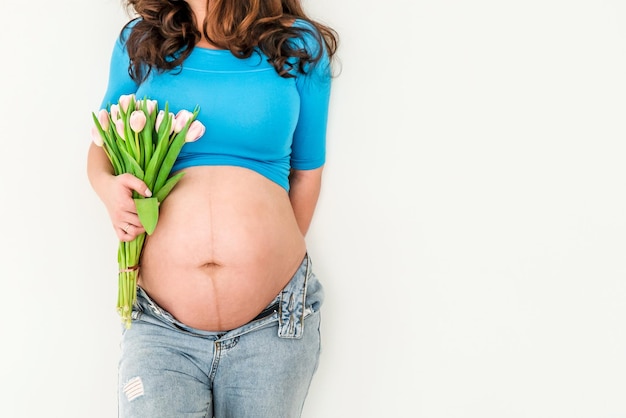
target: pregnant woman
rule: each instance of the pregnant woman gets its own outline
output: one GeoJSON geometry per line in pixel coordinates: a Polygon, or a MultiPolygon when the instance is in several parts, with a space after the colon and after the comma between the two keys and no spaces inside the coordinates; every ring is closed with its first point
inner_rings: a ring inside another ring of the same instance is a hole
{"type": "MultiPolygon", "coordinates": [[[[141,259],[137,299],[131,328],[123,330],[119,371],[119,417],[236,417],[299,418],[320,354],[320,310],[323,300],[323,288],[313,273],[304,238],[311,222],[320,190],[325,154],[325,141],[331,78],[331,64],[337,45],[336,32],[305,15],[299,0],[126,0],[126,5],[135,15],[123,28],[114,46],[103,107],[116,102],[123,93],[168,103],[172,112],[201,106],[198,118],[207,129],[198,141],[184,145],[172,172],[183,170],[186,174],[162,204],[156,230],[146,241],[141,259]]],[[[116,176],[103,149],[92,144],[88,154],[88,178],[107,210],[119,240],[128,241],[145,232],[136,213],[132,191],[148,196],[152,193],[141,180],[128,174],[116,176]]]]}

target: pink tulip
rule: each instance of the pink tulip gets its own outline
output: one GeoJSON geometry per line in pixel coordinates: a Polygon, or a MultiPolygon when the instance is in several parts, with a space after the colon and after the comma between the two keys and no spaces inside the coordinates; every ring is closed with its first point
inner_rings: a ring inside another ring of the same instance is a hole
{"type": "Polygon", "coordinates": [[[101,147],[103,146],[103,139],[101,135],[100,136],[100,132],[94,124],[91,129],[91,136],[93,141],[96,146],[101,147]]]}
{"type": "Polygon", "coordinates": [[[164,110],[160,110],[157,116],[155,123],[155,127],[157,131],[157,133],[160,128],[161,123],[162,123],[165,116],[165,114],[164,110]]]}
{"type": "Polygon", "coordinates": [[[164,117],[164,110],[160,110],[158,114],[157,115],[155,122],[155,127],[158,132],[159,127],[162,122],[164,117]]]}
{"type": "Polygon", "coordinates": [[[131,113],[129,123],[132,130],[136,133],[141,132],[144,128],[146,124],[147,120],[145,113],[141,110],[136,110],[131,113]]]}
{"type": "Polygon", "coordinates": [[[155,100],[143,99],[145,100],[140,100],[136,102],[136,107],[135,105],[136,110],[143,110],[144,104],[146,105],[148,115],[154,114],[153,113],[157,107],[157,101],[155,100]]]}
{"type": "Polygon", "coordinates": [[[185,138],[185,142],[193,142],[197,140],[202,137],[205,132],[205,126],[199,121],[195,119],[190,125],[185,138]]]}
{"type": "Polygon", "coordinates": [[[126,95],[121,95],[119,99],[119,105],[124,112],[127,112],[132,98],[133,100],[134,98],[134,94],[130,94],[126,95]]]}
{"type": "Polygon", "coordinates": [[[105,132],[108,131],[109,127],[109,116],[108,112],[104,109],[101,109],[98,114],[98,120],[102,128],[105,132]]]}
{"type": "Polygon", "coordinates": [[[178,133],[181,132],[189,120],[193,117],[193,113],[187,110],[182,109],[178,112],[175,117],[174,124],[174,132],[178,133]]]}
{"type": "Polygon", "coordinates": [[[125,131],[124,121],[121,119],[117,119],[115,122],[116,130],[121,139],[125,140],[125,136],[124,129],[125,131]]]}
{"type": "Polygon", "coordinates": [[[152,115],[156,109],[157,107],[157,101],[155,100],[147,100],[146,104],[149,116],[150,115],[152,115]]]}
{"type": "Polygon", "coordinates": [[[113,105],[111,105],[110,111],[111,119],[115,122],[120,119],[120,114],[119,105],[115,104],[113,105]]]}
{"type": "MultiPolygon", "coordinates": [[[[155,123],[155,127],[157,131],[158,132],[163,121],[165,117],[165,113],[164,110],[160,110],[157,116],[155,123]]],[[[173,119],[176,116],[171,112],[169,112],[169,117],[173,119]]],[[[173,123],[170,129],[170,135],[173,131],[174,127],[173,123]]]]}

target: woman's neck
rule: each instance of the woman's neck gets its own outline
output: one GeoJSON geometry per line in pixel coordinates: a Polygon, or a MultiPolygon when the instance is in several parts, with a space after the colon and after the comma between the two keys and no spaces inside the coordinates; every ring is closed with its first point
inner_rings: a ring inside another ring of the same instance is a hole
{"type": "Polygon", "coordinates": [[[202,31],[202,24],[206,16],[207,4],[207,0],[186,0],[187,3],[195,17],[198,27],[198,29],[202,31]]]}
{"type": "Polygon", "coordinates": [[[202,35],[202,39],[195,45],[202,48],[216,49],[220,49],[217,46],[209,42],[204,36],[203,25],[207,12],[207,0],[186,0],[191,10],[194,15],[198,29],[202,35]]]}

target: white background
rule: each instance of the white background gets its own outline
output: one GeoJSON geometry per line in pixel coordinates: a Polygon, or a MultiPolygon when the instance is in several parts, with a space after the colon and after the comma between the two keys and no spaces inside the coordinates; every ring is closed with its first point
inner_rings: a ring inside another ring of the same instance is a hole
{"type": "MultiPolygon", "coordinates": [[[[322,360],[305,407],[304,418],[369,417],[472,418],[626,418],[626,163],[626,4],[621,0],[421,0],[309,0],[304,3],[311,14],[340,31],[342,74],[335,80],[328,137],[328,158],[322,196],[308,241],[318,277],[326,284],[322,360]]],[[[116,295],[116,240],[102,205],[88,185],[84,167],[92,114],[103,95],[112,43],[126,18],[118,0],[33,1],[4,3],[0,21],[2,68],[0,80],[0,184],[1,372],[0,417],[108,418],[116,416],[116,375],[119,323],[114,307],[116,295]]]]}

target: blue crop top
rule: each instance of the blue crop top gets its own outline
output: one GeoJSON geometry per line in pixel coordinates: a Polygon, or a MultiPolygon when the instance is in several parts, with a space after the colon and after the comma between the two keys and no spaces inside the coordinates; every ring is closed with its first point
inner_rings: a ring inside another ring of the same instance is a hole
{"type": "MultiPolygon", "coordinates": [[[[289,190],[288,176],[290,169],[307,170],[321,167],[325,162],[326,131],[331,79],[327,54],[307,75],[297,74],[295,78],[281,78],[261,51],[246,59],[237,58],[229,50],[217,50],[195,47],[179,69],[166,72],[152,71],[146,80],[140,84],[133,81],[128,74],[129,57],[123,42],[118,39],[112,52],[108,86],[100,107],[116,103],[121,95],[134,93],[137,97],[157,100],[162,110],[166,100],[173,114],[182,109],[193,110],[196,105],[201,106],[198,118],[206,127],[205,134],[198,141],[185,144],[173,168],[174,171],[198,165],[227,165],[244,167],[255,171],[289,190]]],[[[314,53],[320,49],[316,42],[310,37],[296,41],[314,53]]],[[[302,21],[296,21],[295,25],[308,25],[302,21]]]]}

